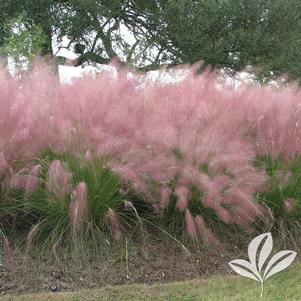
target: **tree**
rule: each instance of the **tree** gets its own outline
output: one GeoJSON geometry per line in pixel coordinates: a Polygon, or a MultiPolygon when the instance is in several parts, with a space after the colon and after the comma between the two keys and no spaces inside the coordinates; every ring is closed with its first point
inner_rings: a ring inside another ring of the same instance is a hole
{"type": "MultiPolygon", "coordinates": [[[[23,14],[25,27],[29,29],[36,27],[41,29],[45,38],[40,53],[61,63],[79,66],[85,63],[98,63],[105,64],[114,59],[122,66],[128,65],[144,71],[180,64],[192,64],[202,60],[204,63],[203,67],[222,68],[230,73],[250,68],[260,79],[269,78],[287,73],[291,79],[301,78],[301,1],[294,0],[158,0],[7,0],[0,8],[4,15],[12,18],[17,14],[23,14]],[[63,48],[73,49],[78,55],[77,59],[69,60],[53,53],[52,44],[53,39],[63,48]],[[63,39],[67,37],[69,42],[66,46],[63,39]]],[[[3,35],[0,31],[0,43],[3,35]]]]}
{"type": "Polygon", "coordinates": [[[72,0],[68,1],[58,0],[40,0],[35,2],[28,0],[11,0],[4,10],[13,6],[17,8],[18,12],[25,16],[24,23],[25,27],[29,29],[35,26],[39,26],[42,30],[46,39],[41,51],[41,56],[53,57],[52,41],[54,37],[62,48],[74,49],[79,54],[78,58],[71,61],[56,55],[56,60],[60,62],[64,61],[74,66],[78,66],[88,62],[105,64],[115,59],[122,65],[127,65],[146,68],[147,62],[153,63],[158,62],[162,59],[162,51],[157,49],[158,45],[155,40],[160,29],[160,24],[156,19],[158,7],[155,0],[139,0],[133,1],[111,0],[104,1],[80,0],[72,0]],[[62,43],[66,36],[69,40],[69,45],[63,45],[62,43]]]}
{"type": "Polygon", "coordinates": [[[301,78],[301,2],[292,0],[206,0],[200,1],[184,0],[182,1],[169,1],[162,11],[166,29],[165,33],[169,41],[178,63],[193,63],[203,59],[205,66],[210,66],[214,68],[227,68],[231,73],[242,70],[249,66],[262,78],[278,76],[287,72],[291,78],[301,78]]]}
{"type": "Polygon", "coordinates": [[[11,20],[4,27],[7,33],[6,37],[3,38],[3,42],[0,48],[0,52],[3,56],[8,55],[14,61],[14,65],[15,69],[21,70],[26,67],[27,63],[34,60],[36,56],[40,54],[46,39],[43,30],[37,25],[35,25],[30,28],[25,28],[23,18],[20,14],[19,16],[11,20]]]}

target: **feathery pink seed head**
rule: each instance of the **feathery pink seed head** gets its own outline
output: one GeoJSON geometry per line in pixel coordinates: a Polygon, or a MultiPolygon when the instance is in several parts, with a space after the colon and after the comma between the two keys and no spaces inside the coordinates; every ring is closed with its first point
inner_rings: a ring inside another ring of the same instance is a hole
{"type": "Polygon", "coordinates": [[[124,203],[124,207],[126,210],[133,209],[134,208],[132,202],[128,201],[125,200],[124,203]]]}
{"type": "Polygon", "coordinates": [[[292,198],[288,198],[284,200],[284,207],[287,211],[288,212],[290,213],[293,212],[296,207],[296,200],[295,200],[292,198]]]}
{"type": "Polygon", "coordinates": [[[90,151],[88,150],[87,150],[84,156],[85,161],[90,162],[92,159],[92,155],[90,151]]]}
{"type": "Polygon", "coordinates": [[[161,209],[165,209],[167,207],[169,200],[171,192],[170,189],[166,188],[167,187],[162,187],[160,190],[160,202],[159,206],[161,209]]]}
{"type": "Polygon", "coordinates": [[[220,246],[220,242],[219,241],[213,233],[212,230],[207,227],[206,227],[205,223],[203,219],[200,215],[197,215],[195,218],[195,222],[198,234],[199,234],[204,241],[204,242],[215,246],[216,247],[220,246]]]}
{"type": "Polygon", "coordinates": [[[31,170],[30,175],[37,177],[38,177],[40,173],[42,168],[41,165],[35,165],[31,170]]]}
{"type": "Polygon", "coordinates": [[[185,216],[186,226],[187,232],[190,237],[195,237],[197,234],[197,230],[195,222],[193,217],[189,209],[186,209],[185,216]]]}
{"type": "Polygon", "coordinates": [[[29,194],[36,190],[37,186],[38,187],[40,180],[37,176],[29,175],[27,175],[26,178],[25,190],[26,194],[29,194]]]}
{"type": "Polygon", "coordinates": [[[72,227],[72,233],[74,234],[80,229],[84,222],[87,217],[88,209],[87,191],[87,187],[86,183],[82,182],[80,182],[77,186],[72,195],[71,201],[69,209],[69,215],[70,223],[72,227]]]}
{"type": "Polygon", "coordinates": [[[11,189],[21,189],[26,190],[27,176],[25,175],[20,174],[16,174],[11,177],[11,178],[8,185],[11,189]]]}
{"type": "Polygon", "coordinates": [[[178,198],[177,203],[177,207],[180,211],[184,211],[187,207],[188,203],[188,194],[189,192],[187,188],[182,186],[181,186],[177,188],[176,187],[175,194],[176,194],[178,198]]]}
{"type": "Polygon", "coordinates": [[[120,223],[119,218],[117,214],[113,209],[109,208],[107,214],[106,213],[106,218],[108,222],[111,227],[111,229],[115,239],[118,240],[120,240],[122,234],[121,231],[122,228],[120,223]]]}
{"type": "Polygon", "coordinates": [[[0,156],[0,177],[2,177],[5,173],[9,167],[9,166],[7,162],[3,153],[1,151],[0,156]]]}
{"type": "Polygon", "coordinates": [[[54,160],[50,165],[48,172],[47,186],[49,191],[59,198],[64,196],[64,194],[71,192],[71,180],[72,176],[71,173],[66,170],[63,166],[59,160],[54,160]]]}

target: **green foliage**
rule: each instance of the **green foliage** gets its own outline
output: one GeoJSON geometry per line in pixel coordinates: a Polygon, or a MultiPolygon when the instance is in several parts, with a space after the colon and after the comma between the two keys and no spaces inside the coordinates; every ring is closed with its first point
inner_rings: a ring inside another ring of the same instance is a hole
{"type": "MultiPolygon", "coordinates": [[[[189,64],[203,61],[203,67],[223,68],[231,74],[246,69],[257,76],[260,81],[264,82],[271,78],[287,74],[289,79],[301,79],[301,4],[299,0],[252,0],[204,0],[200,1],[186,0],[171,1],[135,0],[125,2],[120,0],[108,1],[81,1],[75,0],[63,1],[51,0],[29,1],[11,0],[1,5],[4,23],[15,19],[17,14],[22,14],[27,31],[43,37],[41,52],[41,56],[53,56],[52,43],[54,36],[60,46],[73,50],[76,44],[86,46],[78,53],[79,57],[72,62],[75,67],[87,63],[108,63],[115,58],[123,65],[129,65],[145,71],[159,68],[166,65],[189,64]],[[67,45],[63,44],[63,40],[66,36],[71,42],[67,45]]],[[[26,47],[33,47],[31,43],[24,43],[24,48],[20,47],[19,39],[28,41],[28,32],[16,40],[14,37],[10,43],[19,45],[20,54],[24,53],[26,47]]],[[[0,33],[0,48],[7,39],[7,31],[2,29],[0,33]]],[[[31,50],[27,53],[37,53],[31,50]]]]}
{"type": "Polygon", "coordinates": [[[259,194],[258,198],[261,203],[270,208],[273,213],[275,220],[285,218],[288,222],[290,219],[297,220],[301,217],[301,158],[299,157],[293,159],[288,162],[282,158],[273,159],[267,155],[257,159],[256,166],[265,168],[268,178],[268,180],[263,192],[259,194]],[[288,203],[285,202],[289,199],[288,203]]]}
{"type": "Polygon", "coordinates": [[[0,53],[4,56],[9,56],[14,62],[16,68],[23,68],[35,58],[40,53],[42,48],[45,41],[45,37],[42,29],[39,25],[35,25],[29,28],[26,27],[25,22],[25,17],[21,15],[15,18],[14,18],[4,25],[5,30],[8,34],[4,39],[2,47],[0,47],[0,53]]]}
{"type": "Polygon", "coordinates": [[[194,63],[200,60],[204,61],[204,66],[210,66],[214,68],[226,67],[231,72],[240,71],[251,65],[253,71],[262,79],[266,77],[270,78],[287,73],[293,78],[300,78],[301,41],[300,37],[301,23],[301,1],[272,0],[274,1],[259,0],[253,1],[237,0],[218,1],[208,0],[202,1],[182,0],[180,1],[169,1],[162,12],[166,27],[165,32],[167,38],[173,46],[174,54],[177,62],[186,63],[194,63]]]}

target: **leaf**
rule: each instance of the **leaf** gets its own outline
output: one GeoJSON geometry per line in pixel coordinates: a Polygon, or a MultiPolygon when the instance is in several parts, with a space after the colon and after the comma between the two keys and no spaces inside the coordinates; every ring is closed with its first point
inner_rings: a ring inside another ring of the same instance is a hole
{"type": "Polygon", "coordinates": [[[267,237],[261,249],[259,256],[258,263],[258,267],[259,273],[260,273],[264,264],[271,253],[273,248],[273,242],[272,238],[271,233],[267,233],[267,237]]]}
{"type": "Polygon", "coordinates": [[[258,253],[258,249],[262,241],[265,239],[265,241],[259,255],[259,263],[258,261],[259,272],[260,272],[263,265],[270,254],[272,250],[273,244],[271,233],[264,233],[254,238],[250,243],[248,249],[248,254],[250,261],[252,265],[257,266],[256,262],[256,258],[258,253]]]}
{"type": "Polygon", "coordinates": [[[265,280],[272,276],[273,275],[283,270],[289,266],[294,260],[297,254],[296,252],[288,250],[284,250],[279,252],[272,257],[267,266],[264,273],[263,278],[265,280]],[[273,268],[271,268],[278,260],[282,258],[283,256],[283,259],[278,262],[273,268]]]}
{"type": "Polygon", "coordinates": [[[254,266],[248,261],[240,259],[237,259],[230,262],[229,263],[230,267],[237,273],[242,276],[245,277],[249,278],[258,282],[260,282],[262,281],[261,277],[258,273],[256,269],[256,266],[254,266]]]}

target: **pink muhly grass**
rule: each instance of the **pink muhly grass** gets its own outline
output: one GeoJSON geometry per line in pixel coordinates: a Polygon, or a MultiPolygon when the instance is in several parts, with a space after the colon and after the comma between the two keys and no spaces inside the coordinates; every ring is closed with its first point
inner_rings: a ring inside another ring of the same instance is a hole
{"type": "Polygon", "coordinates": [[[128,210],[133,208],[133,204],[129,201],[124,201],[124,207],[127,211],[128,210]]]}
{"type": "Polygon", "coordinates": [[[35,191],[39,184],[40,183],[39,174],[41,167],[40,165],[36,165],[30,170],[28,170],[28,168],[21,169],[18,173],[14,174],[12,173],[8,182],[8,186],[12,189],[20,189],[24,191],[26,195],[30,194],[34,191],[35,191]]]}
{"type": "Polygon", "coordinates": [[[4,236],[2,239],[3,256],[5,261],[5,263],[10,270],[12,271],[15,269],[14,260],[14,253],[10,245],[8,238],[4,236]]]}
{"type": "Polygon", "coordinates": [[[35,165],[31,170],[29,175],[27,175],[26,185],[25,186],[25,190],[26,194],[29,194],[36,190],[40,182],[39,175],[41,171],[41,166],[39,165],[35,165]]]}
{"type": "Polygon", "coordinates": [[[277,170],[276,172],[275,170],[275,175],[278,181],[278,183],[280,187],[284,187],[290,183],[292,176],[292,172],[290,171],[286,172],[277,170]]]}
{"type": "Polygon", "coordinates": [[[39,223],[34,226],[33,227],[30,231],[26,239],[26,246],[27,250],[30,250],[33,244],[35,238],[39,230],[39,225],[40,225],[39,223]]]}
{"type": "Polygon", "coordinates": [[[118,193],[119,191],[120,195],[126,196],[129,192],[129,190],[124,188],[119,188],[118,193]]]}
{"type": "Polygon", "coordinates": [[[190,237],[195,237],[197,234],[197,230],[195,222],[193,217],[189,209],[186,209],[185,216],[186,226],[187,232],[190,237]]]}
{"type": "Polygon", "coordinates": [[[72,194],[72,197],[69,209],[69,218],[72,229],[72,231],[73,235],[77,233],[84,223],[87,217],[88,211],[87,187],[86,183],[82,182],[80,182],[72,194]]]}
{"type": "MultiPolygon", "coordinates": [[[[177,207],[189,216],[186,210],[192,201],[214,210],[221,220],[226,223],[234,223],[246,228],[261,214],[263,209],[254,201],[254,195],[260,191],[266,182],[266,175],[264,171],[254,167],[253,162],[261,155],[290,159],[301,154],[301,92],[293,86],[266,87],[250,86],[242,83],[239,89],[235,89],[220,81],[217,74],[206,72],[199,76],[194,76],[192,72],[180,82],[169,84],[157,82],[147,82],[137,73],[130,79],[125,72],[120,72],[116,78],[107,73],[100,74],[93,79],[88,77],[81,79],[70,85],[59,85],[58,80],[45,66],[39,65],[26,79],[20,82],[8,76],[4,71],[0,69],[0,152],[6,156],[0,156],[0,173],[15,160],[32,158],[47,149],[57,152],[79,154],[88,161],[93,157],[107,160],[109,168],[121,177],[124,183],[128,184],[156,208],[163,210],[174,197],[178,199],[177,207]],[[195,200],[191,199],[191,187],[196,187],[201,193],[201,197],[195,200]]],[[[72,191],[70,174],[60,161],[54,161],[49,168],[47,183],[49,191],[62,198],[65,193],[72,191]]],[[[16,186],[27,187],[19,177],[11,181],[16,186]]],[[[28,182],[29,191],[35,186],[34,179],[28,182]]],[[[283,182],[290,181],[288,176],[283,182]]]]}
{"type": "Polygon", "coordinates": [[[8,163],[7,162],[3,153],[0,153],[0,177],[2,177],[5,173],[9,167],[8,163]]]}
{"type": "Polygon", "coordinates": [[[203,219],[200,215],[199,215],[195,217],[195,222],[197,229],[198,234],[199,234],[204,241],[204,242],[208,244],[212,244],[216,247],[218,247],[221,245],[219,240],[216,237],[212,231],[212,230],[207,227],[203,219]]]}
{"type": "Polygon", "coordinates": [[[88,150],[87,150],[84,156],[85,161],[90,162],[92,159],[92,155],[90,151],[88,150]]]}
{"type": "Polygon", "coordinates": [[[4,152],[9,165],[15,160],[34,157],[42,150],[46,149],[52,145],[54,141],[59,142],[58,136],[59,132],[54,130],[57,124],[53,122],[52,115],[54,107],[55,95],[58,82],[54,75],[50,72],[48,67],[42,68],[41,65],[31,73],[25,78],[20,81],[9,76],[7,72],[0,71],[0,92],[1,90],[0,105],[1,109],[0,114],[0,150],[4,152]]]}
{"type": "Polygon", "coordinates": [[[29,176],[21,174],[20,174],[16,174],[12,176],[9,182],[9,188],[14,189],[19,189],[26,190],[27,177],[29,176]]]}
{"type": "MultiPolygon", "coordinates": [[[[246,208],[251,200],[253,193],[257,191],[265,179],[251,164],[256,155],[249,141],[242,139],[245,129],[244,122],[246,115],[241,105],[240,95],[236,95],[228,86],[222,90],[216,89],[216,80],[214,76],[189,77],[176,85],[146,84],[143,89],[137,89],[138,82],[134,79],[129,79],[121,73],[116,81],[104,73],[94,80],[88,79],[77,81],[76,85],[62,87],[59,92],[60,118],[71,128],[78,129],[75,134],[80,136],[83,144],[99,156],[108,156],[111,168],[127,183],[131,184],[151,202],[155,208],[164,208],[167,204],[167,192],[159,198],[154,197],[158,191],[154,191],[155,195],[150,195],[148,183],[153,182],[157,183],[159,194],[167,190],[170,183],[177,179],[175,194],[178,198],[177,206],[181,210],[187,209],[190,187],[194,185],[204,192],[206,199],[198,200],[206,206],[218,211],[220,216],[227,222],[234,222],[235,216],[223,211],[219,200],[223,198],[224,191],[230,187],[240,190],[247,185],[240,197],[240,201],[246,208]],[[200,170],[200,166],[208,166],[208,171],[200,170]],[[69,109],[71,102],[75,110],[69,109]],[[173,154],[173,150],[177,150],[178,155],[173,154]]],[[[239,223],[243,219],[236,218],[235,222],[239,223]]]]}
{"type": "Polygon", "coordinates": [[[48,172],[47,185],[49,192],[53,193],[56,197],[61,198],[67,193],[70,193],[72,188],[71,182],[72,176],[72,174],[66,170],[66,169],[59,160],[56,160],[52,161],[49,167],[48,172]]]}
{"type": "Polygon", "coordinates": [[[169,200],[171,193],[170,189],[164,187],[160,189],[160,202],[159,206],[161,209],[165,209],[167,206],[169,202],[169,200]]]}
{"type": "Polygon", "coordinates": [[[42,169],[41,165],[36,165],[31,169],[30,174],[30,175],[38,177],[39,176],[42,169]]]}
{"type": "Polygon", "coordinates": [[[275,158],[281,156],[286,159],[290,159],[297,155],[300,155],[301,131],[301,126],[300,122],[301,114],[301,109],[300,105],[301,93],[300,89],[293,85],[285,87],[279,83],[279,87],[254,88],[246,92],[252,97],[253,100],[243,105],[250,110],[244,109],[248,115],[248,120],[252,122],[249,127],[252,129],[255,144],[259,154],[267,154],[275,158]]]}
{"type": "Polygon", "coordinates": [[[27,180],[26,178],[25,190],[26,194],[29,194],[35,191],[39,184],[40,180],[37,176],[30,175],[26,176],[27,180]]]}
{"type": "Polygon", "coordinates": [[[180,211],[184,211],[187,207],[188,203],[188,194],[189,192],[187,188],[185,187],[178,187],[175,191],[176,196],[177,194],[178,199],[177,203],[177,207],[180,211]]]}
{"type": "Polygon", "coordinates": [[[284,200],[284,207],[287,211],[287,212],[291,213],[292,212],[296,209],[296,200],[295,200],[292,198],[288,198],[284,200]]]}
{"type": "Polygon", "coordinates": [[[122,233],[122,227],[120,223],[119,217],[118,215],[113,209],[109,208],[107,212],[106,217],[107,220],[113,235],[114,239],[118,241],[121,239],[122,233]]]}

